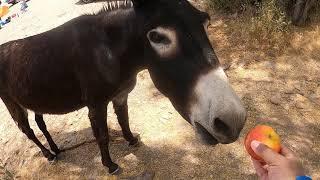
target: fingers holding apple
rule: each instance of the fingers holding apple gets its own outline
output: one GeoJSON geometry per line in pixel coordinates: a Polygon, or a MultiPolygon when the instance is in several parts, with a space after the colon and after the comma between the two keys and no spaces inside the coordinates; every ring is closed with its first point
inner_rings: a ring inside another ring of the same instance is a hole
{"type": "Polygon", "coordinates": [[[258,141],[264,144],[276,152],[279,153],[281,149],[280,137],[279,136],[272,127],[265,125],[259,125],[250,130],[245,139],[245,147],[250,156],[255,159],[259,161],[263,162],[263,159],[252,150],[251,146],[251,142],[254,140],[258,141]]]}

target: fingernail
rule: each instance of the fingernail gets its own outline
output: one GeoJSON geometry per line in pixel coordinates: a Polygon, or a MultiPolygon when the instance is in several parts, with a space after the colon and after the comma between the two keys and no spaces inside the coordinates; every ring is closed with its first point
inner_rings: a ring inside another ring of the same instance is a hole
{"type": "Polygon", "coordinates": [[[260,142],[255,140],[254,139],[251,143],[251,148],[253,149],[257,149],[260,144],[260,142]]]}

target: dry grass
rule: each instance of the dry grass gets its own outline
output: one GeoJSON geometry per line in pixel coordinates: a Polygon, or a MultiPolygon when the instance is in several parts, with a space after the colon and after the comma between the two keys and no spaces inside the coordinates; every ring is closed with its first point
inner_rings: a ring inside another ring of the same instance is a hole
{"type": "MultiPolygon", "coordinates": [[[[215,15],[227,16],[226,23],[228,26],[228,30],[230,34],[235,34],[236,41],[243,44],[246,44],[247,48],[254,49],[260,49],[275,52],[273,53],[283,52],[283,50],[290,46],[291,38],[296,31],[300,31],[300,29],[295,27],[291,24],[290,18],[288,18],[285,12],[284,5],[279,5],[278,0],[268,0],[259,2],[255,0],[206,0],[206,7],[208,11],[215,15]]],[[[315,6],[311,12],[311,22],[318,22],[320,18],[320,2],[316,2],[315,6]]]]}

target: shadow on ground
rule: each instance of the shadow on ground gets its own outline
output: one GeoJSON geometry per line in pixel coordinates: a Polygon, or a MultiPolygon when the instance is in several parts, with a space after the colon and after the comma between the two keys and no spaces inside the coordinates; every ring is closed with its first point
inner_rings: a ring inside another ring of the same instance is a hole
{"type": "MultiPolygon", "coordinates": [[[[201,178],[208,179],[256,179],[256,175],[245,170],[247,167],[247,156],[240,156],[236,152],[240,149],[229,149],[228,145],[216,145],[220,147],[210,147],[200,144],[194,139],[190,139],[177,144],[168,143],[164,142],[152,144],[141,142],[139,147],[128,147],[128,143],[122,138],[122,134],[120,130],[110,129],[110,136],[111,142],[110,151],[114,161],[118,163],[123,169],[122,174],[117,177],[113,176],[113,178],[128,179],[138,176],[147,171],[154,173],[156,178],[165,179],[170,179],[174,178],[183,179],[201,178]]],[[[35,178],[39,177],[46,178],[65,178],[69,177],[77,178],[81,177],[92,178],[112,177],[107,175],[107,168],[103,167],[100,161],[100,155],[98,147],[92,135],[91,128],[86,128],[79,131],[65,132],[53,132],[54,138],[61,149],[70,149],[60,154],[57,162],[53,164],[48,164],[39,151],[33,158],[38,164],[32,164],[32,161],[25,165],[25,169],[20,170],[21,177],[28,178],[35,178]],[[71,148],[80,143],[82,145],[76,148],[71,148]]],[[[294,124],[287,119],[280,120],[276,118],[260,118],[254,123],[266,123],[272,125],[280,134],[283,138],[283,143],[291,148],[298,149],[298,154],[303,158],[303,162],[308,169],[313,169],[319,167],[318,160],[320,156],[320,152],[314,143],[320,138],[317,134],[320,130],[317,124],[305,122],[300,127],[294,124]],[[292,147],[293,142],[299,142],[297,147],[292,147]]],[[[235,143],[242,148],[243,137],[235,143]]],[[[249,126],[253,126],[251,122],[249,126]]]]}
{"type": "MultiPolygon", "coordinates": [[[[123,173],[117,178],[126,179],[142,174],[147,171],[155,173],[156,177],[163,179],[181,178],[186,179],[194,177],[199,178],[244,179],[255,179],[255,175],[242,173],[241,172],[243,160],[230,152],[226,154],[226,157],[218,157],[216,153],[210,152],[209,147],[198,147],[192,141],[187,144],[179,146],[164,143],[156,145],[150,145],[146,144],[142,141],[139,147],[128,147],[128,143],[123,139],[120,130],[110,130],[111,142],[110,151],[113,158],[123,169],[123,173]],[[234,173],[225,173],[224,167],[217,165],[223,163],[220,158],[225,158],[231,161],[227,168],[234,173]]],[[[39,151],[32,159],[42,159],[41,163],[30,169],[31,164],[28,164],[26,169],[27,173],[21,176],[25,178],[35,178],[39,177],[46,178],[56,178],[77,177],[96,178],[108,176],[107,169],[103,167],[100,161],[100,155],[98,147],[93,139],[92,135],[91,128],[87,128],[76,132],[59,133],[53,137],[61,149],[67,149],[83,142],[88,142],[76,148],[69,150],[60,154],[57,162],[53,164],[48,164],[39,151]],[[72,136],[87,137],[80,142],[71,142],[67,140],[72,136]],[[60,140],[64,140],[62,147],[60,140]]],[[[49,146],[46,142],[45,146],[49,146]]],[[[210,146],[210,149],[215,148],[210,146]]]]}

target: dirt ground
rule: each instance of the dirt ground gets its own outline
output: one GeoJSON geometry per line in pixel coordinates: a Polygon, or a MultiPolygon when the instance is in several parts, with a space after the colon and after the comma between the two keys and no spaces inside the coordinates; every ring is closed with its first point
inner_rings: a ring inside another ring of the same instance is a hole
{"type": "MultiPolygon", "coordinates": [[[[108,176],[107,170],[101,165],[99,149],[95,142],[91,131],[86,108],[66,115],[46,115],[45,119],[49,131],[60,148],[67,149],[78,144],[82,145],[64,152],[59,156],[58,161],[52,164],[48,163],[39,150],[15,125],[3,103],[0,100],[0,179],[135,179],[134,177],[148,176],[157,179],[257,179],[249,158],[244,149],[243,143],[245,134],[254,125],[262,123],[272,125],[281,136],[284,144],[296,152],[300,157],[309,174],[315,179],[320,179],[320,28],[320,22],[313,23],[311,27],[296,30],[292,36],[291,45],[280,54],[276,54],[271,51],[261,51],[258,47],[254,49],[246,49],[245,45],[234,41],[233,34],[227,31],[226,17],[213,16],[209,30],[209,35],[216,52],[222,63],[230,66],[227,72],[230,82],[243,101],[248,111],[248,120],[239,140],[234,143],[227,145],[206,146],[197,141],[193,129],[174,109],[168,100],[157,91],[151,81],[147,71],[141,72],[138,76],[138,84],[129,97],[129,112],[131,129],[141,137],[141,146],[136,148],[129,148],[122,137],[112,107],[108,107],[108,120],[111,131],[111,154],[113,158],[123,169],[123,173],[119,176],[108,176]]],[[[21,38],[42,32],[57,26],[72,18],[84,13],[97,11],[104,2],[98,2],[85,5],[78,4],[76,0],[30,0],[28,11],[0,30],[0,44],[15,39],[21,38]]],[[[29,116],[31,125],[39,139],[47,146],[45,139],[33,120],[34,115],[30,111],[29,116]]],[[[12,11],[20,7],[16,6],[12,11]]]]}

